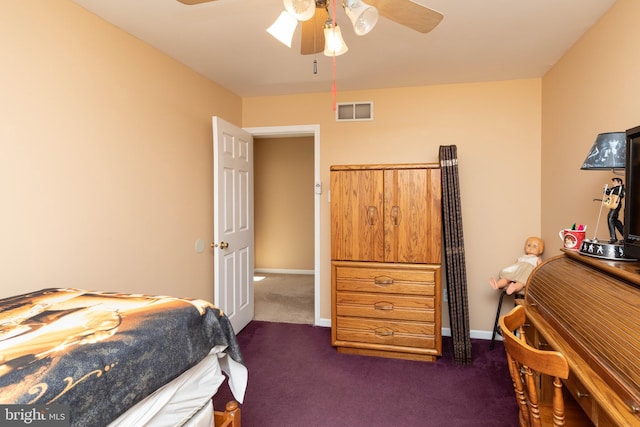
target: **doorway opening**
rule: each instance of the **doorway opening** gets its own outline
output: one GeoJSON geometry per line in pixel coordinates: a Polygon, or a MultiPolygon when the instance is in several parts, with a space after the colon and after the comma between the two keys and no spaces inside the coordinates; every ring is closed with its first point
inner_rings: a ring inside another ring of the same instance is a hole
{"type": "Polygon", "coordinates": [[[320,200],[322,189],[320,178],[319,156],[320,138],[319,133],[320,129],[319,125],[296,125],[294,126],[284,126],[266,127],[244,128],[244,130],[250,133],[254,138],[267,137],[277,137],[281,138],[307,136],[313,137],[314,167],[314,191],[314,201],[313,213],[314,232],[313,255],[314,261],[313,266],[314,298],[314,325],[319,326],[330,326],[330,319],[320,319],[320,294],[319,290],[320,282],[320,200]]]}

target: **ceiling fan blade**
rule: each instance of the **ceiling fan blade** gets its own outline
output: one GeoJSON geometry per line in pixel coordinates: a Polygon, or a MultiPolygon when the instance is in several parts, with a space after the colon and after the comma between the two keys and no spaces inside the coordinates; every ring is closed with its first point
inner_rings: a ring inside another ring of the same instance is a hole
{"type": "Polygon", "coordinates": [[[328,9],[325,7],[316,7],[316,8],[313,18],[306,21],[302,21],[301,52],[301,54],[305,55],[318,53],[323,51],[325,46],[324,30],[324,26],[329,17],[328,9]]]}
{"type": "Polygon", "coordinates": [[[209,2],[214,1],[216,0],[177,0],[177,1],[186,5],[192,5],[209,2]]]}
{"type": "Polygon", "coordinates": [[[393,21],[422,33],[427,33],[434,29],[440,22],[443,18],[442,14],[410,0],[367,0],[367,3],[377,8],[380,15],[385,17],[393,21]]]}

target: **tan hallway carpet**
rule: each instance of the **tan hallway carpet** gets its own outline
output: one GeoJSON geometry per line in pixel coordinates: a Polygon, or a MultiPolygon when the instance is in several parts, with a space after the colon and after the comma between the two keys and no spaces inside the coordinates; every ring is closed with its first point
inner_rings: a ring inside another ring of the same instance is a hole
{"type": "Polygon", "coordinates": [[[290,274],[256,273],[255,276],[266,277],[262,280],[254,282],[254,303],[255,309],[254,320],[288,323],[309,324],[314,324],[314,274],[290,274]]]}

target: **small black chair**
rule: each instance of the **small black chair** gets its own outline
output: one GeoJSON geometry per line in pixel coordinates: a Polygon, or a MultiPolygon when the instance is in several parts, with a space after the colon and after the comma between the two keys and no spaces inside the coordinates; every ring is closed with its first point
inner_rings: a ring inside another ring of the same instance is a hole
{"type": "MultiPolygon", "coordinates": [[[[503,288],[500,293],[500,295],[496,312],[495,320],[493,330],[491,342],[489,349],[493,350],[495,343],[496,335],[502,335],[499,325],[499,320],[501,312],[504,297],[509,294],[506,293],[506,288],[503,288]]],[[[515,293],[511,295],[513,295],[514,299],[514,306],[516,299],[523,299],[524,295],[520,293],[515,293]]]]}

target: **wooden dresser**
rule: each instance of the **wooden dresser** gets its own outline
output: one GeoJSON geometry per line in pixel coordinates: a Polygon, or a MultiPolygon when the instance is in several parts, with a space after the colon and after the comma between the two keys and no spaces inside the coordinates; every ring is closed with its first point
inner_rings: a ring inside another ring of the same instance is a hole
{"type": "Polygon", "coordinates": [[[441,180],[439,164],[405,164],[401,165],[356,165],[331,167],[332,342],[340,352],[415,360],[434,361],[441,353],[441,180]]]}
{"type": "MultiPolygon", "coordinates": [[[[596,426],[640,426],[640,264],[636,262],[608,261],[582,255],[576,252],[564,250],[564,254],[547,260],[533,272],[528,282],[523,303],[528,317],[527,338],[532,345],[543,350],[553,349],[562,352],[568,360],[571,371],[565,387],[578,402],[596,426]]],[[[547,395],[550,384],[542,384],[543,395],[547,395]]]]}

